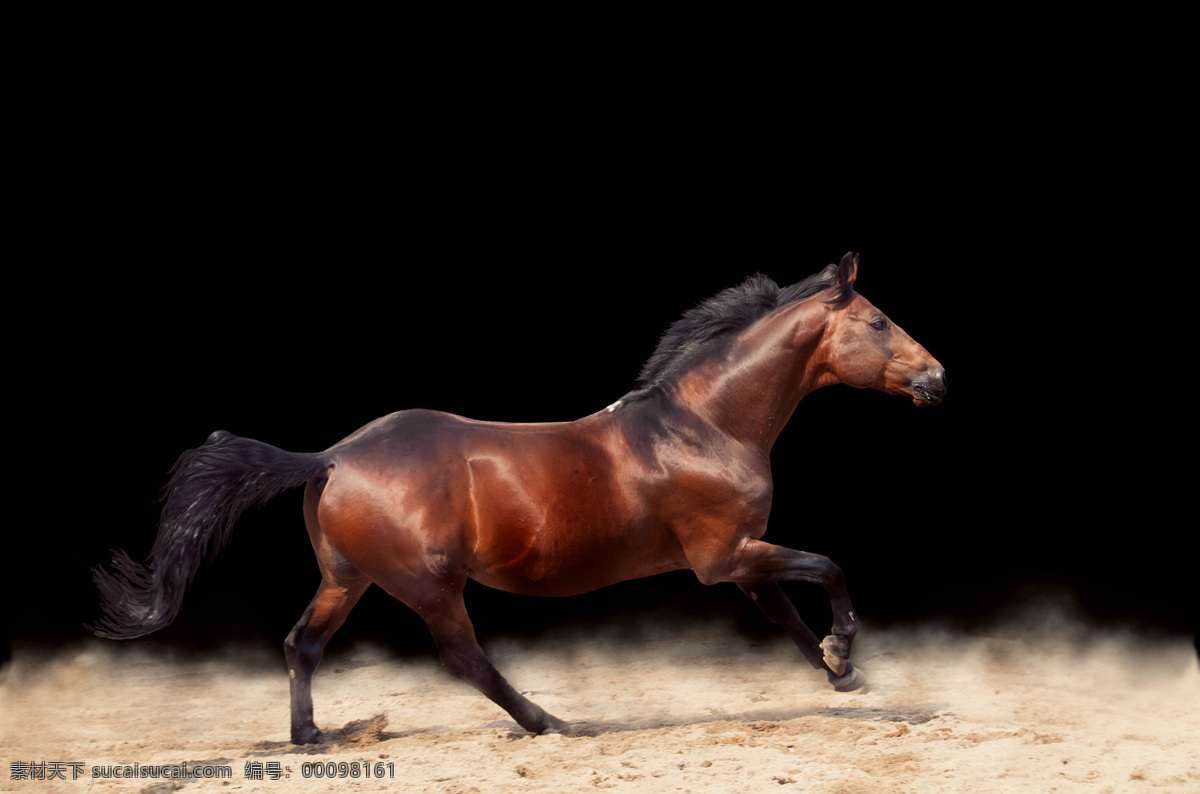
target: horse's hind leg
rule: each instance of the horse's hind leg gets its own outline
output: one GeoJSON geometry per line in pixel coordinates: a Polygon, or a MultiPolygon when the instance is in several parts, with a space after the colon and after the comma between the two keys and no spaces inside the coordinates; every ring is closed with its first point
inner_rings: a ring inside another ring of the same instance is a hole
{"type": "Polygon", "coordinates": [[[309,605],[284,642],[285,656],[289,667],[291,700],[291,737],[295,745],[318,742],[321,734],[314,723],[311,686],[313,674],[321,659],[328,641],[344,621],[370,583],[369,579],[350,564],[329,542],[322,530],[317,517],[317,503],[324,485],[324,480],[315,480],[306,487],[304,506],[305,521],[322,576],[321,584],[309,605]]]}
{"type": "Polygon", "coordinates": [[[285,654],[289,669],[291,698],[291,738],[294,745],[319,742],[320,733],[313,720],[312,676],[322,657],[324,649],[331,637],[342,624],[369,584],[366,578],[340,580],[326,573],[318,590],[308,607],[284,642],[285,654]]]}
{"type": "Polygon", "coordinates": [[[518,693],[503,677],[489,660],[478,644],[464,606],[460,600],[436,615],[425,614],[425,619],[434,637],[444,668],[453,675],[469,683],[506,711],[525,729],[536,734],[568,732],[568,725],[518,693]]]}
{"type": "Polygon", "coordinates": [[[516,691],[501,675],[478,644],[462,598],[463,581],[435,583],[424,592],[436,594],[434,598],[411,596],[412,586],[400,589],[384,588],[419,613],[431,632],[444,668],[452,675],[470,684],[510,714],[519,725],[534,734],[565,733],[570,729],[565,722],[551,715],[516,691]]]}
{"type": "Polygon", "coordinates": [[[478,644],[463,602],[460,595],[444,604],[435,612],[424,612],[422,616],[432,633],[444,667],[448,672],[473,686],[506,711],[525,729],[535,734],[565,733],[569,730],[566,723],[550,714],[518,693],[499,673],[478,644]]]}

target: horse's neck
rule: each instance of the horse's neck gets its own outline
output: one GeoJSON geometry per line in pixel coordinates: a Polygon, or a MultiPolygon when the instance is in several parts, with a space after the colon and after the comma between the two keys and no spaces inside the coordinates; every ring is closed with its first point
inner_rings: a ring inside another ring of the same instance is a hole
{"type": "Polygon", "coordinates": [[[674,391],[677,399],[733,437],[769,451],[802,397],[810,391],[831,381],[825,367],[821,342],[828,314],[821,302],[812,300],[788,306],[756,322],[730,340],[725,348],[708,357],[677,380],[674,391]]]}

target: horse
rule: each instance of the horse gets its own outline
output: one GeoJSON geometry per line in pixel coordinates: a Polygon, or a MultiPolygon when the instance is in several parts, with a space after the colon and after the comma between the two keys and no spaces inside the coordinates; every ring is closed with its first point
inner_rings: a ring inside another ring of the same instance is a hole
{"type": "Polygon", "coordinates": [[[815,389],[839,383],[909,397],[918,407],[940,403],[947,392],[945,368],[855,289],[859,256],[848,252],[840,261],[787,288],[758,273],[691,309],[665,332],[628,395],[575,422],[489,423],[429,410],[402,410],[371,422],[321,453],[294,453],[220,430],[180,456],[169,473],[157,536],[145,565],[115,551],[110,569],[94,569],[102,616],[89,629],[115,640],[144,636],[173,622],[202,559],[217,555],[242,511],[304,483],[303,515],[322,578],[316,594],[283,643],[290,676],[291,741],[298,746],[322,741],[313,716],[312,679],[328,641],[372,582],[415,611],[428,626],[445,670],[472,685],[533,734],[570,733],[570,726],[523,696],[504,679],[479,646],[462,597],[467,580],[525,596],[571,596],[627,580],[688,568],[703,583],[733,582],[794,642],[806,660],[840,693],[861,689],[867,678],[849,660],[860,622],[847,592],[842,570],[827,557],[763,542],[773,495],[770,451],[801,399],[815,389]],[[802,620],[778,582],[801,581],[821,585],[831,601],[832,626],[822,641],[802,620]]]}

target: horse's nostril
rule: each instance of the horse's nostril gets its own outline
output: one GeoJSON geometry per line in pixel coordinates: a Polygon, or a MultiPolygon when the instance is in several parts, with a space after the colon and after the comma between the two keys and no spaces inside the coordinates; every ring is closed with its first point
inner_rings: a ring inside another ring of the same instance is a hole
{"type": "Polygon", "coordinates": [[[923,373],[914,380],[912,386],[914,392],[922,397],[925,404],[936,404],[942,401],[947,391],[945,375],[945,371],[941,369],[933,369],[923,373]]]}

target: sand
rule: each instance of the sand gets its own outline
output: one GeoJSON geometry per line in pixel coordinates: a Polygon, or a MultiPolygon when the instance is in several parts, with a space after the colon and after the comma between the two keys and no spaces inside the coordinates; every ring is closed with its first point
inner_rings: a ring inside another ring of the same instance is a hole
{"type": "Polygon", "coordinates": [[[1060,631],[1067,643],[1002,631],[968,639],[933,630],[863,629],[854,659],[872,680],[867,693],[836,694],[785,639],[748,639],[716,619],[710,624],[659,626],[618,622],[585,637],[565,629],[528,640],[491,638],[486,649],[511,682],[552,713],[573,723],[576,735],[531,737],[488,700],[443,672],[433,653],[402,656],[376,645],[350,644],[325,659],[314,684],[317,723],[330,737],[321,745],[298,749],[288,742],[288,680],[280,652],[265,648],[220,648],[198,659],[148,641],[123,644],[91,639],[55,651],[17,653],[0,682],[0,792],[83,792],[565,792],[609,789],[624,792],[1200,792],[1200,671],[1191,643],[1060,631]],[[113,766],[121,772],[135,764],[230,769],[224,780],[92,779],[113,766]],[[79,766],[60,766],[66,780],[16,780],[17,773],[54,774],[56,761],[79,766]]]}

